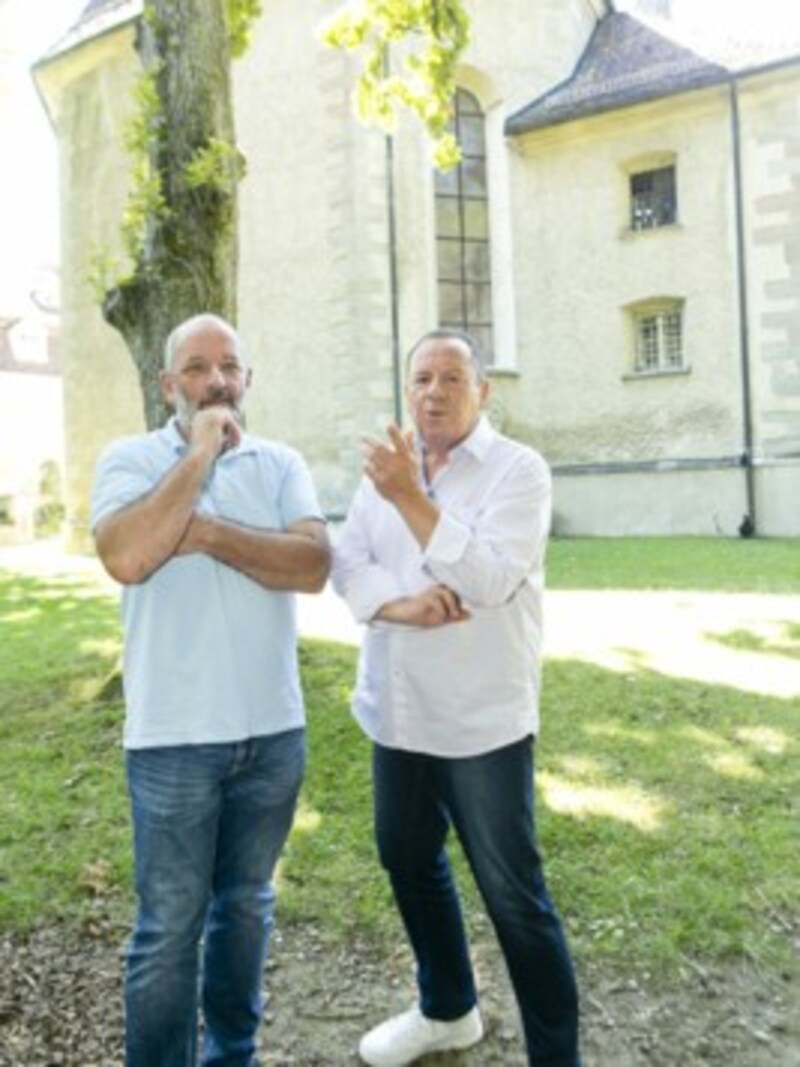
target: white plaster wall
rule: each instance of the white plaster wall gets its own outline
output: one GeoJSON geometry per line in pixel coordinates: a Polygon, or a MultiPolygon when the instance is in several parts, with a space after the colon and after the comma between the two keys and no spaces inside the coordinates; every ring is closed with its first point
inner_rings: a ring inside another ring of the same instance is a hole
{"type": "Polygon", "coordinates": [[[593,475],[557,475],[554,479],[554,533],[566,536],[629,536],[666,534],[708,536],[738,536],[738,528],[747,510],[743,470],[734,468],[720,471],[663,471],[593,475]]]}
{"type": "MultiPolygon", "coordinates": [[[[754,450],[757,458],[800,456],[800,96],[798,67],[788,67],[742,80],[739,91],[743,154],[743,181],[746,209],[749,327],[752,373],[754,450]]],[[[796,524],[800,526],[800,506],[798,502],[796,524]]]]}
{"type": "Polygon", "coordinates": [[[755,468],[756,490],[756,506],[759,533],[764,536],[783,537],[800,537],[800,459],[792,460],[766,460],[755,468]]]}
{"type": "Polygon", "coordinates": [[[595,8],[585,0],[506,0],[501,5],[495,0],[471,0],[468,7],[473,23],[471,43],[463,58],[463,68],[474,70],[476,79],[483,79],[486,87],[483,92],[477,87],[487,106],[493,103],[492,95],[504,101],[509,114],[525,105],[568,77],[573,71],[596,24],[595,8]]]}
{"type": "Polygon", "coordinates": [[[120,146],[120,124],[129,104],[136,63],[131,27],[122,28],[57,59],[41,79],[53,91],[58,127],[62,236],[62,330],[61,349],[63,361],[68,542],[75,550],[89,547],[88,512],[93,471],[99,453],[113,437],[144,430],[142,403],[133,362],[122,339],[102,318],[97,295],[89,281],[93,254],[102,249],[118,256],[120,222],[127,186],[128,161],[120,146]]]}
{"type": "Polygon", "coordinates": [[[344,508],[359,471],[359,433],[384,426],[393,410],[386,199],[385,143],[382,134],[367,131],[354,120],[351,102],[354,72],[350,59],[321,45],[314,30],[332,5],[320,1],[298,6],[289,0],[278,0],[266,6],[250,50],[237,67],[235,81],[238,136],[248,158],[249,172],[241,190],[240,289],[240,327],[253,349],[257,374],[250,401],[250,425],[258,432],[284,439],[301,449],[313,466],[323,507],[334,512],[344,508]]]}
{"type": "Polygon", "coordinates": [[[512,163],[512,198],[515,220],[515,267],[521,378],[501,386],[510,428],[536,441],[554,463],[731,455],[742,449],[729,136],[723,97],[713,90],[571,124],[526,137],[512,163]],[[685,299],[685,346],[691,373],[631,381],[625,306],[655,295],[685,299]],[[679,224],[637,234],[628,231],[628,160],[662,149],[677,154],[679,224]]]}

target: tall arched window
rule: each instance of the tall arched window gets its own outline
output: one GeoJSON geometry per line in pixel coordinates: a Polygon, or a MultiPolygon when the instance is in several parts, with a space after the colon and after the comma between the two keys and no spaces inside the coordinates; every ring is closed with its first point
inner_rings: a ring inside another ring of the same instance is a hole
{"type": "Polygon", "coordinates": [[[485,118],[479,103],[471,93],[461,89],[456,94],[453,128],[462,152],[462,161],[446,173],[435,171],[435,212],[439,322],[441,326],[467,330],[478,338],[489,363],[493,362],[493,334],[488,195],[485,138],[485,118]]]}

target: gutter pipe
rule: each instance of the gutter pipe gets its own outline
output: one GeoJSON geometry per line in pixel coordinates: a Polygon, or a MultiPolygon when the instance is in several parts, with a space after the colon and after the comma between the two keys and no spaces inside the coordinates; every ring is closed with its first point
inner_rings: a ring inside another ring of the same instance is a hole
{"type": "Polygon", "coordinates": [[[735,76],[729,81],[732,156],[734,185],[737,286],[739,321],[739,339],[742,394],[743,447],[741,462],[745,475],[746,503],[747,509],[739,529],[740,536],[747,537],[755,535],[758,531],[756,507],[755,476],[753,461],[753,427],[750,342],[749,333],[749,311],[747,289],[747,264],[745,235],[741,135],[738,83],[735,76]]]}
{"type": "Polygon", "coordinates": [[[399,306],[397,248],[396,201],[394,170],[394,139],[392,133],[387,133],[385,137],[387,203],[388,213],[389,267],[392,364],[392,384],[394,420],[398,426],[402,426],[402,378],[399,333],[399,306]]]}

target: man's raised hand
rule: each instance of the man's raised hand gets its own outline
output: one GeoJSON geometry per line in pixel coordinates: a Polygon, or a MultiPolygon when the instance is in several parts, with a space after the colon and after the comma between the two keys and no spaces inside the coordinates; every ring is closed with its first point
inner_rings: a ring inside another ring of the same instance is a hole
{"type": "Polygon", "coordinates": [[[383,441],[375,437],[367,435],[362,438],[363,470],[375,486],[376,490],[387,500],[393,501],[405,494],[419,492],[419,462],[413,443],[413,433],[409,432],[404,433],[394,422],[387,427],[388,441],[383,441]]]}

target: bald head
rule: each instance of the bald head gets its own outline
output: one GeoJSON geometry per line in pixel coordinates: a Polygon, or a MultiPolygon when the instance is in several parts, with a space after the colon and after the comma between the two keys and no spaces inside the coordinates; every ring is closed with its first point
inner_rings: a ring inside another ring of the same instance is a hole
{"type": "Polygon", "coordinates": [[[173,329],[166,341],[164,352],[164,369],[171,372],[175,366],[176,356],[187,340],[199,333],[206,331],[213,331],[226,335],[233,343],[235,350],[244,364],[246,364],[246,356],[238,333],[235,328],[222,317],[212,313],[200,313],[185,320],[173,329]]]}

